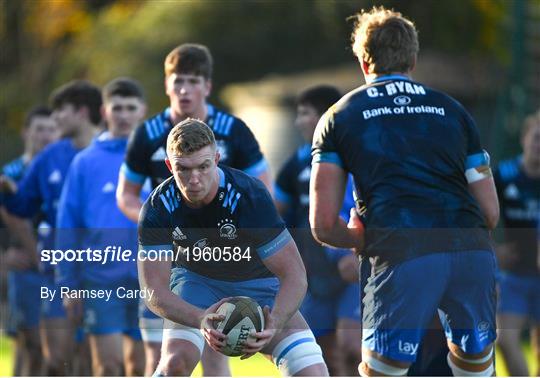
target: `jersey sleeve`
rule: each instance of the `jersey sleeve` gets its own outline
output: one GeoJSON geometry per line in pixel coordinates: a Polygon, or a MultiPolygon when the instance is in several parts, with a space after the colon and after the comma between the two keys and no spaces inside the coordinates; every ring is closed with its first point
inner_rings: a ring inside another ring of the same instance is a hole
{"type": "Polygon", "coordinates": [[[121,166],[120,171],[128,181],[138,184],[143,185],[146,177],[150,176],[150,164],[151,160],[149,140],[148,139],[146,129],[143,124],[138,127],[130,136],[127,147],[125,160],[121,166]]]}
{"type": "Polygon", "coordinates": [[[5,195],[4,198],[3,204],[8,211],[13,214],[20,217],[29,218],[37,214],[40,210],[43,199],[40,183],[39,176],[42,169],[43,155],[40,155],[32,161],[24,176],[18,184],[18,189],[15,195],[5,195]]]}
{"type": "Polygon", "coordinates": [[[321,163],[331,163],[343,167],[342,161],[338,153],[335,132],[335,115],[331,107],[323,116],[322,116],[317,125],[314,133],[312,147],[312,164],[321,163]]]}
{"type": "Polygon", "coordinates": [[[172,249],[171,219],[169,214],[160,203],[159,199],[151,195],[143,205],[140,213],[138,225],[138,236],[139,250],[146,250],[152,248],[159,247],[165,249],[172,249]]]}
{"type": "Polygon", "coordinates": [[[292,238],[283,221],[277,212],[270,195],[262,183],[258,182],[255,187],[254,195],[247,201],[246,206],[242,208],[243,227],[249,236],[261,260],[268,258],[281,250],[292,238]]]}
{"type": "Polygon", "coordinates": [[[465,163],[465,175],[469,183],[477,181],[485,177],[485,173],[489,171],[490,159],[489,154],[481,146],[479,133],[476,125],[472,117],[463,108],[463,119],[467,142],[466,140],[467,145],[466,152],[467,150],[467,155],[465,163]]]}
{"type": "Polygon", "coordinates": [[[254,135],[245,123],[238,119],[236,119],[236,123],[233,129],[232,139],[234,142],[235,147],[234,168],[239,169],[243,171],[251,176],[256,177],[268,170],[268,165],[260,149],[260,147],[254,135]]]}
{"type": "Polygon", "coordinates": [[[295,158],[294,154],[285,164],[278,173],[275,185],[274,186],[274,193],[275,199],[285,204],[290,205],[293,203],[294,199],[297,195],[294,184],[296,179],[295,158]]]}

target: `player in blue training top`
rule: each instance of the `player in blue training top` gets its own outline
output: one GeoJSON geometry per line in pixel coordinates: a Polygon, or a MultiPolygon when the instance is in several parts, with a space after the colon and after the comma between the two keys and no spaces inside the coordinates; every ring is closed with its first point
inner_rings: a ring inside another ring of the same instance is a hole
{"type": "MultiPolygon", "coordinates": [[[[311,143],[318,120],[326,110],[340,99],[341,95],[337,88],[325,85],[319,85],[305,90],[299,94],[297,102],[297,113],[295,123],[306,143],[298,148],[285,164],[278,174],[274,191],[276,206],[285,219],[299,250],[306,268],[308,284],[308,290],[300,311],[307,321],[323,351],[325,361],[332,376],[354,375],[361,356],[360,292],[357,280],[358,261],[349,249],[340,254],[335,250],[329,251],[312,238],[309,223],[309,184],[311,168],[311,143]],[[352,271],[352,279],[345,273],[345,279],[351,279],[353,283],[347,283],[339,272],[352,271]]],[[[348,220],[350,207],[354,207],[351,192],[351,196],[346,214],[348,220]]]]}
{"type": "Polygon", "coordinates": [[[418,50],[418,39],[414,24],[396,12],[377,7],[359,14],[353,37],[353,50],[360,61],[367,84],[347,94],[321,118],[314,135],[310,207],[310,220],[315,237],[322,242],[345,248],[354,247],[373,262],[372,274],[366,286],[363,313],[363,352],[359,372],[363,375],[405,375],[416,357],[420,339],[438,307],[443,311],[449,349],[448,362],[454,375],[466,376],[494,375],[495,305],[495,259],[490,243],[489,229],[495,228],[499,216],[498,201],[487,154],[482,150],[474,121],[461,105],[448,96],[412,81],[408,76],[414,67],[418,50]],[[338,217],[348,172],[353,174],[356,190],[366,203],[365,236],[354,211],[348,226],[338,217]]]}
{"type": "MultiPolygon", "coordinates": [[[[14,376],[27,376],[40,375],[42,371],[43,356],[41,352],[39,330],[40,289],[42,284],[42,275],[38,272],[37,245],[36,240],[33,236],[35,227],[40,227],[42,214],[34,218],[32,222],[11,215],[0,207],[0,216],[12,234],[17,234],[17,230],[26,230],[26,236],[21,240],[12,237],[6,253],[6,264],[8,268],[8,318],[7,331],[15,340],[15,351],[14,376]]],[[[26,169],[32,160],[44,147],[57,139],[59,134],[57,125],[51,116],[51,111],[43,106],[37,106],[29,111],[25,119],[23,132],[24,146],[24,154],[5,165],[2,169],[3,174],[16,182],[21,180],[26,169]]]]}
{"type": "Polygon", "coordinates": [[[266,329],[256,334],[257,342],[246,342],[244,359],[260,351],[273,356],[275,363],[288,375],[328,375],[320,349],[298,309],[307,289],[305,270],[295,244],[275,208],[270,195],[261,182],[238,170],[218,165],[220,158],[212,130],[201,120],[187,119],[174,127],[168,137],[166,162],[173,175],[159,186],[144,204],[139,221],[139,240],[141,256],[139,267],[141,287],[154,293],[148,304],[152,310],[166,319],[161,360],[155,375],[190,375],[202,354],[205,339],[214,350],[219,351],[225,344],[226,336],[213,328],[214,321],[225,318],[214,313],[225,298],[242,295],[251,297],[264,307],[266,329]],[[149,257],[153,250],[172,250],[172,256],[144,259],[144,252],[149,257]]]}
{"type": "MultiPolygon", "coordinates": [[[[204,46],[196,44],[183,44],[172,50],[167,56],[164,63],[165,89],[171,105],[161,113],[149,119],[135,130],[129,142],[125,161],[120,174],[117,192],[118,206],[128,218],[137,221],[142,203],[140,199],[140,193],[144,181],[149,177],[152,181],[152,186],[155,187],[169,177],[170,173],[164,163],[167,136],[172,126],[189,117],[204,120],[213,130],[216,137],[216,142],[221,158],[220,163],[242,170],[251,175],[257,177],[263,181],[269,190],[272,186],[267,164],[251,131],[241,120],[208,104],[206,100],[210,93],[213,67],[213,60],[209,50],[204,46]]],[[[147,375],[155,370],[159,358],[161,335],[161,320],[145,309],[141,318],[141,328],[147,351],[147,375]]],[[[221,355],[206,347],[202,362],[205,375],[213,376],[220,375],[230,375],[226,359],[221,355]]]]}
{"type": "MultiPolygon", "coordinates": [[[[500,201],[505,237],[505,243],[498,248],[498,254],[501,271],[499,277],[499,304],[497,321],[499,330],[497,339],[510,376],[528,376],[529,372],[521,344],[521,335],[524,328],[530,328],[533,356],[540,357],[540,267],[538,263],[537,238],[536,232],[538,219],[540,212],[540,111],[525,118],[521,139],[523,154],[512,159],[501,162],[494,175],[500,201]]],[[[540,375],[540,366],[537,366],[536,376],[540,375]]]]}
{"type": "MultiPolygon", "coordinates": [[[[110,252],[124,250],[136,251],[136,224],[127,218],[117,207],[115,195],[119,171],[125,155],[128,136],[143,119],[146,108],[143,91],[139,83],[130,78],[118,78],[108,83],[103,89],[103,116],[108,128],[93,140],[92,144],[77,155],[70,166],[59,203],[57,221],[56,248],[63,250],[92,248],[110,252]]],[[[123,373],[128,376],[142,376],[144,372],[144,353],[138,323],[138,296],[127,297],[127,293],[135,293],[138,288],[136,261],[114,261],[110,258],[104,261],[60,261],[57,270],[57,283],[72,290],[110,290],[111,294],[109,298],[63,298],[67,313],[82,318],[85,330],[89,335],[91,350],[93,375],[98,376],[117,376],[123,373]]]]}
{"type": "MultiPolygon", "coordinates": [[[[75,155],[91,141],[101,120],[101,94],[98,88],[85,81],[73,81],[55,90],[51,96],[54,118],[58,125],[62,139],[47,146],[32,162],[17,188],[16,193],[6,196],[4,205],[9,212],[20,217],[31,218],[41,211],[45,213],[45,221],[55,229],[57,205],[69,166],[75,155]]],[[[71,365],[73,361],[74,341],[72,329],[63,309],[61,300],[57,294],[54,298],[42,298],[41,321],[43,332],[43,351],[47,368],[46,375],[59,375],[72,374],[71,365]]],[[[45,274],[45,286],[50,290],[56,290],[53,267],[45,262],[41,266],[45,274]]],[[[43,249],[51,249],[54,245],[54,236],[52,231],[43,242],[43,249]]],[[[81,372],[77,375],[86,375],[89,373],[81,372]]],[[[21,239],[27,235],[19,235],[21,239]]]]}

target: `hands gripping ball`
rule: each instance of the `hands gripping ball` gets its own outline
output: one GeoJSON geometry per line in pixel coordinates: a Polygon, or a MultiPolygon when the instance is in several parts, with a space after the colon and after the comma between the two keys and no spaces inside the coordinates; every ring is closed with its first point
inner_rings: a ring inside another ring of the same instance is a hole
{"type": "Polygon", "coordinates": [[[254,338],[249,334],[253,332],[261,332],[264,328],[264,317],[262,309],[257,302],[250,298],[241,296],[235,297],[224,303],[216,310],[218,314],[225,316],[224,320],[218,322],[216,329],[227,336],[227,345],[223,348],[222,353],[228,356],[240,356],[244,354],[243,350],[245,342],[249,340],[253,341],[254,338]]]}

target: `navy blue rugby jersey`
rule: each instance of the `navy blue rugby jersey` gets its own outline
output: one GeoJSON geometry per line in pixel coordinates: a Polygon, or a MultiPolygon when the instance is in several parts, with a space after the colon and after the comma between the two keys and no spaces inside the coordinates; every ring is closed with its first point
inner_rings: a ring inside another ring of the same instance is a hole
{"type": "Polygon", "coordinates": [[[224,166],[218,169],[220,177],[219,189],[213,201],[204,207],[195,209],[189,207],[183,202],[182,197],[173,177],[168,179],[155,189],[142,207],[138,228],[140,250],[148,251],[160,249],[173,249],[175,258],[174,266],[181,267],[210,278],[226,281],[240,281],[274,276],[263,264],[263,260],[280,251],[282,247],[290,241],[291,237],[275,208],[271,197],[262,182],[238,170],[224,166]],[[212,255],[199,256],[205,249],[212,252],[212,255]]]}
{"type": "MultiPolygon", "coordinates": [[[[142,185],[147,177],[150,177],[154,188],[161,183],[171,175],[164,161],[166,157],[166,143],[169,132],[173,126],[170,116],[171,109],[167,107],[164,111],[147,120],[134,131],[129,139],[125,161],[121,168],[128,180],[142,185]]],[[[259,145],[253,134],[243,121],[208,104],[208,114],[205,121],[214,133],[218,150],[221,156],[220,163],[243,171],[253,176],[257,176],[267,169],[267,164],[260,150],[259,145]]]]}
{"type": "Polygon", "coordinates": [[[274,194],[276,199],[288,205],[288,212],[285,218],[287,225],[290,229],[306,267],[309,294],[321,298],[326,298],[336,295],[344,286],[344,282],[340,277],[337,264],[328,257],[325,249],[312,237],[309,221],[309,186],[311,171],[311,145],[305,144],[297,149],[283,167],[278,174],[274,190],[274,194]]]}
{"type": "Polygon", "coordinates": [[[514,258],[507,261],[501,261],[501,268],[519,274],[536,275],[540,274],[536,263],[537,253],[537,239],[536,230],[538,226],[538,219],[540,212],[540,179],[534,179],[527,176],[522,167],[522,157],[518,156],[512,159],[500,162],[496,170],[494,176],[501,208],[501,216],[507,242],[514,243],[514,258]]]}
{"type": "Polygon", "coordinates": [[[465,171],[489,163],[480,143],[478,131],[472,118],[460,104],[449,96],[412,81],[401,75],[381,76],[376,80],[347,94],[322,117],[316,129],[312,149],[313,163],[328,162],[339,165],[354,176],[355,187],[366,203],[366,255],[375,257],[374,262],[377,266],[395,263],[423,254],[436,252],[492,249],[485,221],[477,203],[469,192],[465,171]]]}

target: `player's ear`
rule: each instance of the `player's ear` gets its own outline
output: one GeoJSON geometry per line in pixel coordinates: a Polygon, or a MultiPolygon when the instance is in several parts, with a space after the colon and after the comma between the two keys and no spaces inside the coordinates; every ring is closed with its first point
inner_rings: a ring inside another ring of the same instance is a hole
{"type": "Polygon", "coordinates": [[[208,97],[210,95],[212,87],[212,83],[211,79],[205,79],[205,97],[208,97]]]}
{"type": "Polygon", "coordinates": [[[165,163],[170,172],[173,173],[172,168],[172,166],[170,160],[169,161],[168,157],[165,158],[165,163]]]}
{"type": "Polygon", "coordinates": [[[102,120],[105,120],[105,122],[107,118],[106,117],[107,113],[106,115],[106,106],[104,103],[100,108],[100,112],[102,120]]]}
{"type": "Polygon", "coordinates": [[[361,67],[364,75],[366,76],[370,75],[370,70],[369,63],[366,61],[362,59],[361,62],[361,67]]]}
{"type": "Polygon", "coordinates": [[[215,164],[218,165],[220,158],[220,154],[218,150],[216,148],[215,159],[215,164]]]}

